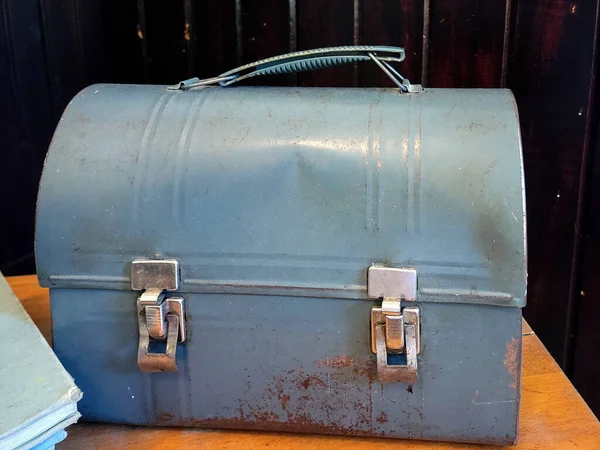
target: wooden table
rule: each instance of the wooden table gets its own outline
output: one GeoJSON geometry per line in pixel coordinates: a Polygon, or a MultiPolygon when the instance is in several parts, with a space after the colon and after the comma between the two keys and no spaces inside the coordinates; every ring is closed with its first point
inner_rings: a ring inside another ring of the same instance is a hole
{"type": "MultiPolygon", "coordinates": [[[[109,448],[182,449],[188,448],[205,449],[280,449],[301,448],[305,450],[328,448],[349,450],[362,449],[413,449],[434,448],[438,449],[481,448],[492,449],[497,447],[487,446],[386,439],[310,435],[222,430],[164,429],[88,424],[78,424],[68,428],[69,436],[57,449],[109,448]]],[[[583,400],[532,331],[526,325],[524,329],[522,398],[519,445],[514,449],[600,449],[600,424],[583,400]]],[[[47,340],[51,343],[51,324],[47,289],[38,287],[36,276],[10,277],[9,283],[47,340]]]]}

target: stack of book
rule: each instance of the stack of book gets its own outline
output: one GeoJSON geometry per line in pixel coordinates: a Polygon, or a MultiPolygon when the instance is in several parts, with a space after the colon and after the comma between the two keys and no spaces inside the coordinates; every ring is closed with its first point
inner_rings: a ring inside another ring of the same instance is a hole
{"type": "Polygon", "coordinates": [[[38,329],[22,306],[0,272],[0,449],[30,449],[43,450],[52,448],[66,437],[65,428],[77,421],[80,416],[77,409],[77,401],[82,397],[82,393],[75,384],[71,376],[67,373],[38,329]]]}

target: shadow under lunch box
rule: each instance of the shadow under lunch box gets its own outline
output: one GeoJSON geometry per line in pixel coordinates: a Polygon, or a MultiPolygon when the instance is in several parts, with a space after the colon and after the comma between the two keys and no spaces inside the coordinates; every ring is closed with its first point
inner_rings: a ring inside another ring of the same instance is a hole
{"type": "Polygon", "coordinates": [[[404,59],[403,49],[388,47],[345,47],[296,53],[246,66],[208,80],[191,79],[173,86],[95,84],[83,90],[68,104],[52,140],[41,180],[37,212],[36,253],[40,285],[50,288],[54,350],[85,395],[78,405],[84,420],[122,424],[250,429],[492,443],[515,443],[518,432],[521,368],[521,309],[526,303],[526,265],[524,185],[518,112],[509,89],[423,89],[400,76],[388,63],[404,59]],[[262,74],[315,68],[364,60],[374,60],[399,86],[394,88],[227,87],[237,81],[262,74]]]}

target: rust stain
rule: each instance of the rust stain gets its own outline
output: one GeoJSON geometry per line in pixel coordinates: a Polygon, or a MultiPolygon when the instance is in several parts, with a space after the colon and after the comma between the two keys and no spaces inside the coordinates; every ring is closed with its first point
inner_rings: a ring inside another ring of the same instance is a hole
{"type": "Polygon", "coordinates": [[[284,410],[286,410],[288,401],[289,401],[290,397],[289,395],[281,395],[279,399],[280,399],[283,411],[284,410]]]}
{"type": "Polygon", "coordinates": [[[184,38],[186,41],[190,41],[191,40],[190,31],[190,25],[187,21],[185,24],[184,31],[184,38]]]}
{"type": "Polygon", "coordinates": [[[381,411],[380,415],[377,417],[376,421],[381,424],[383,424],[388,422],[388,418],[386,413],[384,412],[386,411],[381,411]]]}
{"type": "Polygon", "coordinates": [[[284,424],[271,426],[267,429],[332,433],[372,433],[374,422],[372,415],[372,402],[371,398],[372,382],[376,372],[376,368],[373,363],[373,368],[362,360],[344,355],[315,362],[316,366],[325,370],[314,372],[308,372],[301,368],[283,373],[281,376],[275,377],[268,391],[280,401],[284,424]]]}
{"type": "Polygon", "coordinates": [[[316,386],[327,387],[327,383],[318,375],[310,374],[305,378],[297,383],[296,385],[300,390],[300,388],[304,388],[305,390],[312,386],[316,386]]]}
{"type": "Polygon", "coordinates": [[[420,419],[421,424],[422,423],[424,419],[424,415],[422,411],[417,408],[416,406],[412,406],[412,407],[417,413],[420,419]]]}
{"type": "Polygon", "coordinates": [[[248,390],[235,412],[223,416],[187,418],[175,418],[169,413],[159,413],[155,416],[158,425],[180,426],[299,432],[371,436],[384,434],[378,427],[389,420],[386,411],[373,416],[372,396],[373,384],[376,377],[376,367],[374,359],[341,355],[314,362],[315,366],[308,371],[301,367],[283,371],[272,379],[265,392],[254,395],[248,390]]]}
{"type": "Polygon", "coordinates": [[[504,364],[508,372],[513,380],[509,386],[513,389],[516,389],[517,387],[519,376],[519,368],[521,355],[520,354],[520,342],[517,337],[513,337],[506,345],[506,351],[504,359],[504,364]]]}
{"type": "Polygon", "coordinates": [[[354,375],[368,378],[371,383],[376,379],[376,365],[374,359],[364,358],[353,358],[347,355],[341,355],[336,357],[315,361],[315,366],[320,368],[327,367],[334,369],[343,369],[347,368],[351,370],[354,375]]]}
{"type": "Polygon", "coordinates": [[[495,168],[496,164],[494,161],[483,174],[484,176],[488,174],[495,168]]]}
{"type": "Polygon", "coordinates": [[[371,436],[375,434],[383,434],[375,430],[371,431],[364,431],[336,424],[329,425],[322,422],[313,420],[308,416],[304,414],[299,414],[288,419],[283,423],[270,415],[264,416],[260,414],[253,414],[252,416],[240,418],[236,417],[217,417],[201,419],[195,419],[185,420],[177,425],[181,426],[215,428],[225,428],[293,432],[323,434],[338,434],[360,436],[371,436]]]}
{"type": "Polygon", "coordinates": [[[137,24],[137,35],[139,39],[144,39],[144,38],[141,28],[139,24],[137,24]]]}
{"type": "Polygon", "coordinates": [[[174,416],[172,413],[164,412],[158,412],[155,414],[155,418],[158,423],[166,423],[171,422],[174,420],[174,416]]]}
{"type": "Polygon", "coordinates": [[[261,422],[278,422],[279,420],[279,416],[272,411],[253,411],[250,419],[251,421],[253,420],[261,422]]]}
{"type": "Polygon", "coordinates": [[[351,365],[355,362],[350,356],[346,355],[341,355],[336,357],[315,362],[315,365],[320,368],[325,367],[329,367],[335,369],[352,366],[351,365]]]}

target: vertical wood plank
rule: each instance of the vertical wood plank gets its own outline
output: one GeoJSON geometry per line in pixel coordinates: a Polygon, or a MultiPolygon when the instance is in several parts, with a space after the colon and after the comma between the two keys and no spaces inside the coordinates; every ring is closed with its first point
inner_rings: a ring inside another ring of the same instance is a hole
{"type": "Polygon", "coordinates": [[[515,35],[515,49],[509,69],[509,85],[515,94],[520,114],[525,164],[529,238],[529,262],[528,305],[524,311],[525,316],[559,364],[564,364],[566,351],[565,344],[569,311],[571,272],[574,244],[578,237],[575,232],[580,182],[580,171],[583,160],[587,116],[590,108],[589,95],[592,84],[593,49],[595,37],[596,2],[576,1],[549,1],[538,0],[518,2],[515,35]]]}
{"type": "MultiPolygon", "coordinates": [[[[297,0],[298,36],[298,46],[300,50],[332,46],[354,45],[354,0],[331,0],[327,1],[297,0]]],[[[352,86],[356,85],[355,69],[350,65],[309,72],[299,74],[299,84],[303,86],[352,86]]]]}
{"type": "Polygon", "coordinates": [[[140,41],[142,64],[143,81],[148,84],[150,71],[150,64],[148,52],[148,47],[146,23],[146,13],[145,0],[137,0],[137,13],[138,17],[136,29],[138,38],[140,41]]]}
{"type": "Polygon", "coordinates": [[[105,77],[103,62],[105,51],[102,36],[102,5],[101,0],[40,0],[50,86],[54,109],[55,118],[59,117],[68,103],[75,94],[84,87],[101,80],[105,77]]]}
{"type": "Polygon", "coordinates": [[[142,49],[143,37],[142,28],[139,23],[137,0],[104,0],[104,28],[106,55],[106,81],[114,83],[139,83],[145,81],[143,54],[142,49]]]}
{"type": "MultiPolygon", "coordinates": [[[[371,0],[362,2],[360,44],[367,45],[390,45],[404,47],[406,54],[406,60],[396,66],[400,73],[409,79],[412,83],[417,84],[421,82],[421,76],[423,36],[423,15],[424,9],[423,0],[371,0]]],[[[374,64],[364,63],[359,66],[359,78],[361,86],[378,86],[395,87],[392,81],[374,64]]]]}
{"type": "Polygon", "coordinates": [[[429,40],[429,73],[428,85],[432,87],[499,87],[501,80],[506,1],[492,0],[439,0],[431,2],[429,40]]]}
{"type": "Polygon", "coordinates": [[[195,64],[195,74],[201,78],[212,77],[235,67],[237,60],[236,13],[236,0],[192,0],[196,30],[196,40],[197,56],[195,64]]]}
{"type": "Polygon", "coordinates": [[[147,46],[148,70],[148,82],[158,84],[174,84],[186,78],[188,73],[188,64],[186,56],[185,22],[183,2],[165,2],[161,0],[144,0],[145,14],[145,33],[144,37],[147,46]]]}
{"type": "MultiPolygon", "coordinates": [[[[588,170],[581,170],[584,181],[581,185],[587,187],[583,194],[580,190],[580,206],[584,206],[577,231],[581,233],[579,244],[581,271],[574,276],[580,275],[579,284],[572,285],[572,303],[569,305],[573,311],[572,323],[567,328],[567,350],[572,350],[567,356],[566,366],[574,385],[596,415],[600,416],[600,393],[598,389],[598,381],[600,377],[600,363],[598,356],[600,349],[600,278],[600,212],[598,207],[600,200],[600,91],[597,84],[597,80],[593,79],[593,95],[594,103],[592,111],[588,113],[588,138],[590,142],[587,158],[588,170]]],[[[600,55],[598,51],[600,22],[599,20],[600,2],[596,2],[596,40],[594,50],[594,78],[600,64],[600,55]]]]}
{"type": "Polygon", "coordinates": [[[184,10],[184,36],[187,65],[187,78],[195,76],[196,50],[196,35],[195,20],[192,0],[183,0],[184,10]]]}
{"type": "Polygon", "coordinates": [[[78,22],[74,25],[78,31],[79,39],[79,46],[81,65],[81,69],[82,83],[86,86],[104,80],[106,75],[106,50],[104,42],[104,0],[73,0],[73,5],[76,10],[74,19],[78,22]]]}
{"type": "Polygon", "coordinates": [[[421,83],[423,87],[427,87],[429,82],[429,55],[430,57],[429,39],[431,26],[430,22],[431,18],[431,0],[423,0],[423,31],[422,54],[421,77],[421,83]]]}
{"type": "Polygon", "coordinates": [[[73,0],[40,0],[42,15],[50,85],[55,117],[60,117],[64,108],[79,88],[83,87],[82,66],[83,65],[80,36],[76,18],[76,11],[73,0]]]}
{"type": "Polygon", "coordinates": [[[243,36],[242,9],[242,0],[235,0],[235,23],[236,55],[236,63],[238,66],[242,64],[243,58],[243,52],[244,52],[242,40],[243,36]]]}
{"type": "MultiPolygon", "coordinates": [[[[594,38],[591,49],[590,83],[587,94],[588,107],[585,116],[585,129],[583,139],[583,148],[579,173],[579,181],[576,216],[574,228],[574,244],[571,268],[571,275],[567,308],[567,322],[564,340],[563,363],[563,368],[568,375],[572,376],[574,349],[577,320],[577,312],[580,306],[581,298],[583,260],[586,250],[584,236],[587,200],[590,196],[589,182],[592,162],[592,146],[597,147],[599,134],[597,125],[600,121],[600,110],[597,105],[599,97],[596,88],[596,77],[599,61],[598,46],[599,36],[600,0],[596,0],[594,10],[594,38]]],[[[600,404],[596,404],[596,411],[600,411],[600,404]]],[[[571,8],[572,15],[576,12],[571,8]]],[[[594,353],[591,357],[595,357],[597,353],[594,353]]]]}
{"type": "MultiPolygon", "coordinates": [[[[589,199],[587,203],[585,231],[583,242],[584,253],[583,260],[582,280],[578,294],[578,299],[575,317],[575,340],[573,348],[572,373],[571,379],[574,385],[596,415],[600,415],[600,392],[598,388],[598,381],[600,377],[600,364],[598,358],[600,351],[600,288],[600,226],[600,171],[600,137],[598,131],[600,127],[600,121],[597,116],[594,125],[596,131],[593,160],[592,176],[590,182],[589,199]]],[[[600,96],[596,95],[596,106],[600,100],[600,96]]]]}
{"type": "Polygon", "coordinates": [[[295,52],[298,50],[298,46],[297,31],[298,27],[297,14],[297,0],[288,0],[289,10],[289,28],[290,32],[289,37],[290,48],[290,52],[295,52]]]}
{"type": "Polygon", "coordinates": [[[503,41],[502,60],[500,80],[500,88],[507,88],[508,72],[508,64],[511,47],[511,30],[513,29],[516,22],[514,21],[515,13],[514,9],[516,5],[516,1],[510,0],[506,0],[505,11],[505,19],[503,41]]]}
{"type": "MultiPolygon", "coordinates": [[[[241,9],[242,24],[241,29],[242,33],[241,44],[243,48],[242,64],[273,56],[294,51],[292,35],[293,31],[290,16],[290,2],[278,0],[265,0],[257,3],[242,0],[241,9]]],[[[297,77],[293,75],[280,75],[278,76],[260,77],[251,80],[251,84],[266,85],[294,85],[297,77]]]]}
{"type": "Polygon", "coordinates": [[[34,220],[37,188],[43,162],[53,128],[53,112],[48,83],[42,30],[38,3],[15,0],[0,0],[0,193],[0,209],[3,220],[2,231],[5,238],[0,246],[0,270],[6,275],[35,272],[33,249],[34,220]]]}
{"type": "Polygon", "coordinates": [[[28,218],[22,219],[19,215],[19,201],[20,192],[14,187],[17,180],[14,176],[15,171],[21,172],[20,168],[23,163],[20,159],[20,131],[18,116],[15,112],[17,108],[17,84],[13,52],[12,23],[12,13],[9,0],[1,0],[0,5],[0,99],[0,137],[3,149],[8,149],[0,154],[0,191],[3,195],[0,199],[0,205],[4,214],[8,217],[19,217],[18,221],[12,222],[5,222],[4,226],[10,234],[15,233],[11,239],[9,244],[0,246],[0,269],[4,274],[11,273],[20,265],[20,259],[27,254],[31,247],[25,241],[28,231],[22,229],[28,218]],[[22,235],[21,230],[25,231],[22,235]]]}

